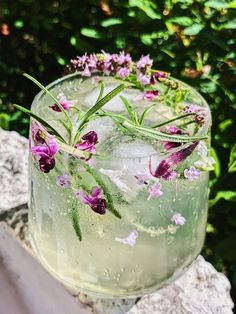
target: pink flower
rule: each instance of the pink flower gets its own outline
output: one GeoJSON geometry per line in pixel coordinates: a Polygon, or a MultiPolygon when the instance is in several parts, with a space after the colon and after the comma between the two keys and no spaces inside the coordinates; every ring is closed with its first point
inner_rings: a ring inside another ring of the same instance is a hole
{"type": "Polygon", "coordinates": [[[157,178],[162,178],[166,180],[170,180],[174,179],[177,175],[177,174],[171,167],[176,166],[182,162],[190,155],[191,155],[194,150],[198,144],[200,142],[194,142],[194,143],[185,148],[173,153],[167,158],[161,161],[158,166],[154,172],[152,170],[151,160],[150,158],[149,165],[149,170],[152,175],[157,178]]]}
{"type": "MultiPolygon", "coordinates": [[[[70,108],[74,103],[74,101],[70,100],[67,99],[64,95],[59,98],[59,102],[64,109],[64,110],[68,111],[70,108]]],[[[49,106],[51,109],[57,112],[61,112],[61,110],[57,104],[56,103],[51,106],[49,106]]]]}
{"type": "Polygon", "coordinates": [[[162,186],[160,182],[158,182],[149,187],[149,195],[148,200],[150,200],[152,198],[156,198],[160,197],[163,193],[161,190],[162,186]]]}
{"type": "Polygon", "coordinates": [[[158,78],[156,79],[161,78],[167,78],[168,77],[168,73],[160,71],[158,71],[154,73],[155,78],[158,78]]]}
{"type": "Polygon", "coordinates": [[[119,65],[130,64],[132,61],[132,59],[129,53],[125,53],[123,50],[118,56],[117,61],[119,65]]]}
{"type": "Polygon", "coordinates": [[[171,218],[171,221],[175,223],[177,225],[184,225],[186,222],[185,216],[184,218],[180,213],[178,213],[174,214],[171,218]]]}
{"type": "Polygon", "coordinates": [[[106,201],[103,197],[102,199],[102,191],[100,187],[95,186],[95,187],[92,188],[92,192],[91,195],[86,194],[85,192],[79,189],[76,192],[76,196],[85,204],[90,206],[93,211],[97,213],[102,215],[105,214],[106,210],[106,201]]]}
{"type": "Polygon", "coordinates": [[[56,180],[56,184],[61,187],[64,188],[69,188],[71,184],[71,179],[69,174],[67,173],[63,173],[63,174],[57,177],[56,180]]]}
{"type": "Polygon", "coordinates": [[[149,164],[149,168],[150,172],[154,177],[158,178],[162,178],[166,180],[170,180],[174,179],[177,175],[177,173],[176,172],[172,170],[173,163],[172,161],[168,159],[162,160],[156,169],[155,172],[152,171],[151,160],[150,158],[149,164]]]}
{"type": "Polygon", "coordinates": [[[205,118],[207,114],[206,110],[200,106],[193,104],[189,104],[191,105],[187,105],[184,110],[185,113],[196,113],[195,120],[196,123],[201,125],[202,124],[204,123],[205,119],[205,118]]]}
{"type": "MultiPolygon", "coordinates": [[[[184,134],[183,130],[182,130],[179,128],[173,125],[174,126],[170,126],[166,128],[165,132],[169,134],[184,134]]],[[[182,143],[178,143],[169,141],[167,142],[163,142],[165,150],[167,150],[167,151],[180,146],[182,145],[182,143]]]]}
{"type": "Polygon", "coordinates": [[[150,59],[149,55],[145,55],[147,56],[142,56],[139,61],[138,61],[136,66],[138,70],[142,70],[142,69],[147,67],[151,67],[153,63],[153,61],[154,60],[150,59]]]}
{"type": "Polygon", "coordinates": [[[40,157],[39,162],[40,170],[45,173],[47,173],[55,167],[55,161],[54,157],[57,152],[58,152],[59,148],[59,147],[55,138],[52,137],[47,140],[46,140],[44,144],[40,146],[35,146],[31,147],[31,151],[33,155],[38,156],[40,157]]]}
{"type": "Polygon", "coordinates": [[[139,172],[141,173],[137,173],[135,176],[136,180],[137,180],[137,184],[141,185],[146,184],[146,186],[149,182],[149,181],[153,179],[151,174],[147,172],[139,172]]]}
{"type": "Polygon", "coordinates": [[[42,126],[37,123],[38,122],[33,121],[32,124],[31,131],[31,135],[34,142],[34,143],[38,144],[42,144],[45,143],[45,139],[43,135],[44,134],[48,133],[47,132],[42,126]]]}
{"type": "Polygon", "coordinates": [[[190,155],[191,155],[194,150],[198,144],[199,142],[197,141],[187,147],[180,150],[171,154],[169,158],[170,158],[175,165],[177,165],[181,163],[184,160],[190,155]]]}
{"type": "Polygon", "coordinates": [[[81,150],[86,150],[90,152],[91,154],[95,154],[96,152],[96,146],[95,146],[98,142],[98,137],[96,132],[95,131],[91,131],[82,136],[82,143],[76,144],[76,148],[80,149],[81,150]]]}
{"type": "Polygon", "coordinates": [[[125,238],[120,238],[116,237],[115,239],[117,242],[121,242],[121,243],[129,245],[133,247],[136,243],[136,241],[138,237],[138,232],[135,230],[134,230],[125,238]]]}
{"type": "Polygon", "coordinates": [[[159,95],[159,91],[155,90],[149,90],[151,91],[147,91],[143,93],[143,98],[151,102],[152,101],[159,95]]]}
{"type": "Polygon", "coordinates": [[[151,80],[151,77],[147,75],[140,73],[138,75],[138,79],[141,84],[146,85],[150,84],[151,80]]]}
{"type": "Polygon", "coordinates": [[[129,76],[130,74],[130,69],[125,67],[121,67],[117,72],[117,76],[118,76],[123,79],[129,76]]]}
{"type": "Polygon", "coordinates": [[[201,171],[197,169],[193,166],[191,166],[190,169],[185,169],[184,172],[184,176],[185,178],[190,180],[191,181],[198,179],[201,173],[201,171]]]}

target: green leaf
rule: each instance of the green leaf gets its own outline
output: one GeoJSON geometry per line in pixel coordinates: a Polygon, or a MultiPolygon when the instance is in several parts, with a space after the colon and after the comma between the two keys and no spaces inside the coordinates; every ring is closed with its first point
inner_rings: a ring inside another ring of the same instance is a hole
{"type": "Polygon", "coordinates": [[[169,19],[168,22],[173,23],[171,24],[176,24],[186,27],[191,26],[193,24],[193,20],[189,17],[185,16],[179,16],[181,17],[177,17],[169,19]]]}
{"type": "Polygon", "coordinates": [[[99,93],[96,103],[101,100],[102,96],[103,98],[104,90],[104,84],[105,83],[101,82],[100,92],[99,93]]]}
{"type": "Polygon", "coordinates": [[[234,19],[233,19],[225,23],[220,23],[222,24],[217,25],[217,30],[232,29],[236,29],[236,18],[234,19]]]}
{"type": "Polygon", "coordinates": [[[219,124],[219,128],[221,132],[223,132],[227,131],[228,127],[229,127],[234,123],[233,119],[227,119],[223,121],[219,124]]]}
{"type": "Polygon", "coordinates": [[[153,138],[157,140],[164,141],[168,141],[180,143],[187,143],[196,141],[207,138],[207,136],[192,136],[176,135],[164,133],[158,131],[151,128],[140,126],[136,125],[131,122],[125,121],[123,124],[126,128],[131,130],[131,131],[139,133],[142,135],[147,136],[153,138]]]}
{"type": "Polygon", "coordinates": [[[209,207],[211,207],[215,205],[219,200],[223,199],[227,201],[234,202],[236,202],[236,191],[218,191],[215,198],[210,200],[209,201],[209,207]]]}
{"type": "Polygon", "coordinates": [[[230,173],[235,172],[236,172],[236,145],[235,143],[231,150],[230,155],[230,160],[228,166],[228,170],[230,173]]]}
{"type": "Polygon", "coordinates": [[[156,12],[158,11],[157,7],[155,3],[149,0],[129,0],[129,7],[137,7],[141,10],[149,17],[152,19],[161,19],[162,17],[162,15],[156,12]]]}
{"type": "Polygon", "coordinates": [[[82,35],[88,37],[97,39],[100,38],[100,34],[95,30],[97,29],[87,28],[82,28],[80,31],[82,35]]]}
{"type": "Polygon", "coordinates": [[[7,130],[9,129],[10,116],[6,113],[0,113],[0,127],[7,130]]]}
{"type": "Polygon", "coordinates": [[[105,27],[109,27],[115,25],[122,24],[122,20],[118,18],[111,18],[107,19],[101,22],[101,26],[105,27]]]}
{"type": "Polygon", "coordinates": [[[184,34],[187,35],[191,36],[199,34],[199,33],[204,27],[204,25],[195,23],[195,24],[184,29],[184,34]]]}
{"type": "Polygon", "coordinates": [[[70,212],[70,214],[72,222],[73,227],[77,236],[80,241],[82,240],[82,235],[79,222],[79,216],[78,209],[74,207],[73,207],[70,212]]]}
{"type": "Polygon", "coordinates": [[[165,121],[165,122],[152,126],[152,128],[155,128],[160,127],[173,122],[178,120],[186,118],[190,116],[194,116],[197,114],[193,113],[186,113],[188,114],[184,114],[172,119],[168,120],[165,121]]]}
{"type": "Polygon", "coordinates": [[[139,123],[142,125],[147,114],[158,105],[155,103],[153,104],[147,108],[143,111],[139,120],[139,123]]]}
{"type": "Polygon", "coordinates": [[[23,73],[23,77],[24,76],[30,80],[34,83],[47,94],[51,97],[51,98],[57,105],[64,114],[65,115],[67,119],[70,124],[70,125],[72,129],[72,122],[68,114],[62,106],[56,97],[52,95],[52,93],[44,86],[38,81],[34,78],[28,74],[27,73],[23,73]]]}
{"type": "Polygon", "coordinates": [[[220,176],[221,172],[220,161],[217,154],[216,150],[212,147],[211,148],[210,155],[212,156],[215,161],[214,168],[214,172],[217,178],[220,176]]]}
{"type": "Polygon", "coordinates": [[[122,84],[118,86],[97,102],[96,103],[93,107],[88,110],[80,120],[78,128],[78,131],[80,131],[81,127],[88,121],[89,117],[93,115],[95,113],[100,109],[108,102],[118,94],[126,87],[124,86],[126,85],[122,84]]]}
{"type": "Polygon", "coordinates": [[[127,110],[132,121],[136,123],[137,121],[137,115],[134,109],[130,104],[126,98],[122,96],[120,96],[121,99],[127,110]]]}
{"type": "Polygon", "coordinates": [[[64,142],[66,142],[65,141],[61,135],[49,124],[41,118],[31,111],[21,106],[15,104],[14,106],[19,110],[28,115],[37,121],[41,124],[51,133],[56,136],[64,142]]]}
{"type": "Polygon", "coordinates": [[[219,10],[230,8],[236,8],[236,1],[227,2],[223,0],[210,0],[204,3],[205,6],[219,10]]]}

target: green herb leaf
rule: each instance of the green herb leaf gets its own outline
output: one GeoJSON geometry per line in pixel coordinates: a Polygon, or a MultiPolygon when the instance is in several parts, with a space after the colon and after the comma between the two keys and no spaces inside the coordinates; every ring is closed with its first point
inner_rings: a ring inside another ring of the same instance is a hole
{"type": "Polygon", "coordinates": [[[97,102],[96,103],[93,107],[88,110],[80,120],[80,122],[78,128],[78,132],[79,132],[82,126],[87,122],[90,117],[100,109],[108,102],[118,94],[125,88],[125,84],[121,84],[97,102]]]}
{"type": "Polygon", "coordinates": [[[132,121],[136,123],[138,122],[137,115],[134,109],[130,104],[126,98],[122,96],[120,96],[120,98],[125,106],[127,110],[132,121]]]}
{"type": "Polygon", "coordinates": [[[99,93],[98,98],[96,102],[96,103],[101,100],[102,96],[103,98],[104,88],[104,84],[105,83],[101,82],[100,92],[99,93]]]}
{"type": "Polygon", "coordinates": [[[65,143],[66,142],[62,136],[49,124],[41,118],[31,111],[21,106],[15,104],[14,106],[19,110],[25,113],[37,121],[41,124],[50,132],[54,135],[58,137],[61,141],[65,143]]]}
{"type": "Polygon", "coordinates": [[[70,212],[70,214],[72,222],[73,227],[77,236],[80,241],[82,240],[82,235],[79,222],[79,215],[78,210],[74,207],[73,207],[70,212]]]}
{"type": "Polygon", "coordinates": [[[230,162],[229,160],[228,170],[230,173],[235,172],[236,172],[236,145],[235,143],[231,150],[230,155],[230,162]]]}
{"type": "Polygon", "coordinates": [[[183,119],[189,116],[194,116],[197,114],[195,113],[186,113],[188,114],[184,114],[175,118],[171,119],[159,124],[152,126],[152,128],[155,128],[160,127],[173,122],[178,120],[183,119]]]}
{"type": "Polygon", "coordinates": [[[48,94],[57,105],[64,114],[66,117],[69,123],[69,129],[68,127],[69,133],[69,135],[71,141],[71,137],[73,126],[72,122],[68,114],[57,99],[53,96],[51,92],[38,81],[34,78],[28,74],[27,73],[23,73],[23,77],[24,76],[30,80],[34,83],[47,94],[48,94]]]}
{"type": "Polygon", "coordinates": [[[128,129],[132,130],[141,134],[145,136],[151,137],[157,140],[166,141],[168,141],[180,143],[185,143],[197,141],[203,139],[207,139],[207,136],[190,136],[178,135],[163,133],[152,129],[147,127],[138,126],[130,122],[125,121],[123,125],[128,129]]]}
{"type": "Polygon", "coordinates": [[[152,109],[156,107],[157,104],[155,103],[153,104],[144,110],[139,120],[139,123],[142,125],[146,116],[152,109]]]}

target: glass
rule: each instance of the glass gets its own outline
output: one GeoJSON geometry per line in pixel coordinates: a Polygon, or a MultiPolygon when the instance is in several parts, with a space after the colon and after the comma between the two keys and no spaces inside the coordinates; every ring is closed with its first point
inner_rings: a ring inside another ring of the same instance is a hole
{"type": "MultiPolygon", "coordinates": [[[[208,154],[209,150],[208,140],[202,140],[193,147],[193,143],[175,144],[146,137],[136,131],[131,134],[124,133],[117,121],[110,116],[101,116],[86,125],[83,134],[94,130],[98,136],[97,153],[87,162],[74,155],[72,151],[62,147],[55,156],[55,168],[47,174],[40,171],[34,156],[30,155],[30,169],[31,191],[29,211],[29,228],[32,245],[42,263],[54,276],[73,289],[101,297],[127,297],[138,296],[152,292],[181,275],[198,255],[204,242],[207,217],[208,195],[208,166],[212,161],[208,154]],[[93,187],[102,187],[106,200],[123,217],[120,219],[107,209],[104,215],[98,214],[82,201],[85,196],[91,196],[93,187]],[[155,177],[161,162],[179,158],[178,152],[182,153],[191,146],[191,154],[174,163],[173,178],[155,177]],[[82,238],[81,242],[74,228],[73,214],[78,213],[82,238]]],[[[168,99],[175,97],[175,107],[169,102],[162,100],[146,115],[146,125],[164,124],[166,120],[176,119],[176,108],[182,112],[188,112],[189,104],[193,104],[204,111],[203,117],[195,116],[201,120],[197,128],[193,122],[180,119],[158,128],[164,132],[170,132],[170,126],[184,127],[185,134],[202,136],[208,134],[211,121],[210,112],[206,102],[194,89],[179,81],[172,81],[188,91],[184,97],[180,97],[174,88],[168,99]]],[[[82,78],[78,73],[64,77],[47,86],[55,98],[63,95],[74,101],[73,105],[86,111],[95,103],[99,94],[101,77],[82,78]]],[[[66,137],[66,132],[60,119],[62,114],[51,109],[53,102],[45,92],[39,92],[32,105],[32,111],[38,114],[66,137]]],[[[138,116],[156,100],[151,100],[138,90],[128,86],[121,93],[134,107],[138,116]]],[[[119,94],[105,105],[102,109],[129,117],[119,94]]],[[[102,77],[105,86],[104,95],[121,83],[113,77],[102,77]]],[[[163,91],[167,88],[165,84],[158,82],[158,90],[163,91]]],[[[76,126],[75,110],[69,114],[76,126]]]]}

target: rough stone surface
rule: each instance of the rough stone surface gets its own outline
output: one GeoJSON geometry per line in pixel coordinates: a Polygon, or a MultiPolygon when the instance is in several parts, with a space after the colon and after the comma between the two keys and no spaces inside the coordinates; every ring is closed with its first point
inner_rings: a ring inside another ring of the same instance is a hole
{"type": "Polygon", "coordinates": [[[1,187],[0,192],[0,213],[15,207],[23,204],[27,202],[28,184],[28,140],[15,132],[10,132],[0,129],[0,183],[1,187]]]}
{"type": "Polygon", "coordinates": [[[230,296],[230,284],[227,278],[221,273],[217,272],[211,264],[205,261],[203,257],[199,256],[186,273],[177,280],[166,287],[151,295],[143,297],[127,314],[152,314],[156,313],[161,314],[206,314],[212,313],[217,314],[232,314],[233,303],[230,296]]]}
{"type": "Polygon", "coordinates": [[[5,224],[0,224],[0,313],[27,314],[68,313],[72,314],[81,313],[91,313],[91,309],[98,314],[210,314],[232,314],[233,304],[230,295],[230,284],[227,278],[216,270],[200,256],[185,274],[177,280],[152,295],[145,296],[140,299],[112,300],[104,300],[92,298],[81,294],[72,296],[65,288],[43,269],[41,265],[29,254],[30,250],[27,246],[27,206],[22,204],[26,203],[28,190],[27,181],[27,140],[21,137],[16,132],[8,132],[0,130],[0,195],[1,199],[0,206],[0,220],[4,220],[5,224]],[[14,236],[6,226],[7,223],[14,232],[14,236]],[[17,242],[16,237],[20,239],[24,248],[17,242]],[[83,307],[82,303],[89,304],[83,307]]]}

